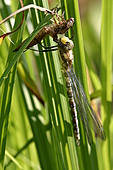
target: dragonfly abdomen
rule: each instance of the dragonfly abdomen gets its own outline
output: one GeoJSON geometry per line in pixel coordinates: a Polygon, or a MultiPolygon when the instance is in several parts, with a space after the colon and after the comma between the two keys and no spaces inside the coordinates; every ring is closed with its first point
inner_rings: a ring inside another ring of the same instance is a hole
{"type": "Polygon", "coordinates": [[[65,73],[64,75],[65,77],[66,85],[67,93],[69,102],[70,110],[72,118],[73,128],[74,132],[74,136],[76,141],[77,146],[81,145],[80,144],[80,137],[79,128],[77,116],[76,106],[73,95],[73,91],[71,83],[71,80],[67,74],[67,77],[65,73]]]}

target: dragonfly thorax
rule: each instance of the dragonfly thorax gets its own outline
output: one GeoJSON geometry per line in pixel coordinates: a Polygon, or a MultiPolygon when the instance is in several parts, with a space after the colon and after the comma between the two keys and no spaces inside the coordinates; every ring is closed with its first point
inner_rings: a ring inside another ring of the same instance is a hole
{"type": "Polygon", "coordinates": [[[59,40],[58,45],[60,56],[59,54],[60,58],[60,61],[63,65],[64,68],[68,70],[68,67],[70,67],[70,69],[73,64],[73,54],[72,49],[74,45],[72,41],[73,40],[71,40],[67,37],[63,36],[65,37],[61,37],[59,40]]]}

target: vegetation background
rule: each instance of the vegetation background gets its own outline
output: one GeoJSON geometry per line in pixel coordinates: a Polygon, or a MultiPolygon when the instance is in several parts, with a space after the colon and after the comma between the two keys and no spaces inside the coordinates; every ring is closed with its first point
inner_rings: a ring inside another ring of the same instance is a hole
{"type": "MultiPolygon", "coordinates": [[[[93,132],[94,144],[90,147],[87,142],[86,136],[80,120],[79,121],[80,127],[81,143],[81,147],[76,147],[73,134],[73,130],[65,86],[64,86],[58,58],[58,52],[38,53],[29,50],[23,53],[21,53],[41,28],[50,21],[50,14],[46,18],[43,12],[32,9],[26,12],[25,13],[25,21],[21,28],[11,36],[11,40],[16,44],[16,46],[10,42],[8,38],[5,39],[0,47],[0,169],[6,169],[10,170],[21,169],[29,170],[34,169],[67,169],[72,170],[78,169],[82,170],[86,169],[107,170],[113,169],[113,154],[112,150],[113,140],[113,117],[112,90],[113,92],[112,81],[113,74],[112,65],[112,56],[113,42],[112,38],[113,20],[113,4],[112,0],[89,0],[79,1],[79,6],[77,0],[61,0],[61,7],[62,11],[65,10],[65,18],[68,19],[73,16],[75,20],[74,31],[75,35],[73,40],[74,42],[74,63],[76,70],[76,74],[78,75],[88,97],[89,99],[88,85],[91,93],[90,98],[97,100],[93,104],[97,110],[96,114],[100,114],[106,135],[106,142],[101,141],[93,132]],[[26,37],[29,37],[22,49],[16,53],[12,52],[26,37]],[[30,33],[34,30],[33,34],[30,33]],[[39,97],[40,101],[36,98],[39,97]],[[32,94],[33,91],[35,95],[32,94]]],[[[0,7],[0,20],[2,20],[18,9],[21,8],[19,2],[12,0],[7,4],[8,1],[1,0],[0,7]]],[[[56,6],[59,2],[55,1],[47,2],[47,0],[29,0],[29,3],[25,0],[23,5],[34,4],[50,9],[56,6]]],[[[22,14],[18,14],[16,17],[8,21],[0,26],[5,32],[13,29],[12,24],[15,19],[15,28],[18,26],[22,19],[22,14]]],[[[53,40],[48,36],[43,42],[46,47],[54,44],[53,40]]],[[[67,35],[71,38],[71,33],[70,29],[67,35]]],[[[40,45],[38,48],[41,49],[40,45]]]]}

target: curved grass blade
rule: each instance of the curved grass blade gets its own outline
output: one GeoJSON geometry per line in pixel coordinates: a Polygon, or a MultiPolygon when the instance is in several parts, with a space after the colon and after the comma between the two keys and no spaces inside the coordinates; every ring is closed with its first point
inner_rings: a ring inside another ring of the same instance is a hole
{"type": "Polygon", "coordinates": [[[45,17],[41,23],[40,22],[37,28],[36,28],[25,42],[16,54],[15,56],[11,61],[5,70],[0,79],[0,87],[1,85],[5,79],[6,79],[8,75],[11,70],[11,69],[17,61],[20,56],[21,55],[23,51],[31,41],[37,34],[41,29],[43,27],[48,24],[48,22],[52,16],[51,15],[47,15],[49,16],[45,17]]]}

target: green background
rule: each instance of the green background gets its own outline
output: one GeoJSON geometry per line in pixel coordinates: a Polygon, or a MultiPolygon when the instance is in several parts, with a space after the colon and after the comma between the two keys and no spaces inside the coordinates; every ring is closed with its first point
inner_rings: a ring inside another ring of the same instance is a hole
{"type": "MultiPolygon", "coordinates": [[[[92,105],[97,108],[97,114],[100,114],[103,125],[106,135],[106,142],[101,141],[93,132],[94,143],[91,147],[88,145],[84,130],[80,120],[79,121],[80,127],[81,143],[81,147],[76,147],[73,134],[73,130],[66,91],[63,81],[58,58],[58,52],[35,53],[29,50],[23,53],[22,52],[33,38],[43,26],[49,23],[51,15],[45,16],[43,12],[33,9],[25,12],[25,18],[24,23],[20,29],[9,38],[17,45],[12,44],[8,38],[5,38],[0,48],[0,169],[23,169],[27,170],[34,169],[64,169],[75,170],[94,169],[108,170],[113,168],[113,156],[112,152],[113,134],[113,114],[112,93],[113,89],[112,84],[112,46],[113,48],[112,39],[113,16],[112,9],[113,4],[111,0],[83,1],[79,2],[79,8],[77,0],[66,1],[61,0],[61,7],[62,11],[65,10],[65,18],[68,19],[72,16],[75,20],[75,23],[73,27],[74,33],[74,64],[76,72],[80,79],[88,98],[97,99],[92,105]],[[12,52],[26,37],[30,37],[28,39],[21,49],[16,53],[12,52]],[[25,85],[26,81],[28,86],[29,87],[35,89],[37,96],[34,96],[25,85]],[[38,101],[39,92],[43,102],[44,100],[44,105],[38,101]],[[88,86],[90,90],[91,94],[89,97],[88,86]]],[[[2,20],[21,7],[16,1],[12,0],[9,6],[2,1],[0,8],[0,20],[2,20]]],[[[29,4],[35,4],[49,9],[48,2],[43,0],[32,1],[30,0],[29,4]]],[[[7,23],[1,25],[0,27],[6,32],[13,29],[11,25],[11,20],[8,20],[7,23]]],[[[17,28],[22,19],[22,13],[15,16],[15,28],[17,28]]],[[[47,37],[43,42],[46,47],[55,44],[51,38],[47,37]]],[[[50,4],[50,9],[56,6],[57,2],[52,1],[50,4]]],[[[67,36],[71,37],[71,32],[69,29],[67,36]]],[[[28,5],[27,1],[24,1],[24,6],[28,5]]],[[[0,36],[4,32],[0,31],[0,36]]]]}

